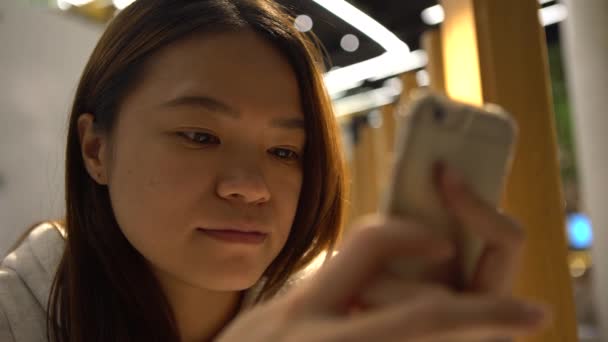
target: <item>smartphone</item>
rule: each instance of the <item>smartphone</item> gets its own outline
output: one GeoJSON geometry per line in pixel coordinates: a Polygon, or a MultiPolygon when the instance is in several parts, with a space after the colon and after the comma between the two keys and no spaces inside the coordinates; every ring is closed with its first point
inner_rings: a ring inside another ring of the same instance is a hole
{"type": "Polygon", "coordinates": [[[456,287],[464,287],[470,282],[484,244],[457,224],[444,208],[438,192],[434,171],[438,163],[445,164],[459,173],[473,192],[486,202],[494,206],[498,205],[512,158],[517,128],[511,116],[497,105],[487,105],[482,108],[454,101],[438,94],[424,93],[416,97],[406,109],[397,113],[397,129],[391,177],[380,205],[381,212],[386,215],[412,218],[447,236],[456,243],[456,257],[449,264],[438,266],[433,270],[415,260],[397,260],[390,270],[404,276],[418,278],[427,276],[448,281],[456,287]]]}

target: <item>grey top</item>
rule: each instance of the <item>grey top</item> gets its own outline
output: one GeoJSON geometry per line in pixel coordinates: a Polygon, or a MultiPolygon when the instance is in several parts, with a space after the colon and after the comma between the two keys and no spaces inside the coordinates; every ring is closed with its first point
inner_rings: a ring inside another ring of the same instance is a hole
{"type": "Polygon", "coordinates": [[[17,341],[22,342],[41,342],[46,341],[46,311],[50,288],[63,251],[64,240],[60,231],[50,223],[45,223],[34,228],[23,242],[10,254],[3,260],[0,266],[0,341],[5,342],[17,341]]]}

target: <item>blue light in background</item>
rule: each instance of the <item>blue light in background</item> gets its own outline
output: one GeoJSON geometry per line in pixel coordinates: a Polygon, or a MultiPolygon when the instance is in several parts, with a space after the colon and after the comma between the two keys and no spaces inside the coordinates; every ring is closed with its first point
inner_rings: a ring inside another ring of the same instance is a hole
{"type": "Polygon", "coordinates": [[[567,227],[569,243],[572,248],[579,249],[587,249],[591,247],[593,238],[592,228],[590,220],[586,215],[579,213],[574,213],[567,216],[567,227]]]}

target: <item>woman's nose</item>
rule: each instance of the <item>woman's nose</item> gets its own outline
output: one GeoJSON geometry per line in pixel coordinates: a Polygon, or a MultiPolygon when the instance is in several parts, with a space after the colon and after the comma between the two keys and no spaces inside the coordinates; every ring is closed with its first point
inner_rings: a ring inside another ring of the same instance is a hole
{"type": "Polygon", "coordinates": [[[223,198],[232,201],[237,201],[249,204],[259,204],[264,203],[270,200],[271,195],[262,173],[254,167],[234,167],[222,174],[219,179],[217,185],[217,194],[223,198]]]}

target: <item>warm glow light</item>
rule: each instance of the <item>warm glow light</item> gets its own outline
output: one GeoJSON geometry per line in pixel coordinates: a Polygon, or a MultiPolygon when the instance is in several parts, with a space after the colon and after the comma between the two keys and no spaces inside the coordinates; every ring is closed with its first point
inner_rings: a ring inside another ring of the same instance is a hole
{"type": "MultiPolygon", "coordinates": [[[[554,24],[564,20],[567,16],[567,9],[565,5],[561,4],[555,4],[555,5],[544,7],[539,10],[539,17],[543,26],[546,26],[554,24]]],[[[431,25],[436,25],[442,23],[445,18],[444,8],[440,5],[435,5],[425,9],[421,13],[421,17],[424,23],[431,25]]],[[[541,5],[552,2],[554,0],[538,0],[541,5]]]]}
{"type": "Polygon", "coordinates": [[[587,269],[587,266],[585,262],[582,258],[578,257],[571,260],[570,265],[570,272],[573,277],[578,277],[583,276],[587,269]]]}
{"type": "Polygon", "coordinates": [[[571,250],[568,255],[568,262],[570,273],[573,277],[579,277],[585,274],[592,266],[592,262],[590,254],[588,251],[573,251],[571,250]]]}
{"type": "Polygon", "coordinates": [[[475,105],[482,105],[484,102],[482,94],[482,87],[480,75],[476,27],[472,11],[468,10],[463,6],[457,6],[448,0],[445,3],[447,11],[450,15],[450,19],[444,23],[443,31],[445,34],[445,38],[442,37],[443,45],[443,55],[451,57],[444,59],[445,77],[445,87],[446,91],[449,96],[464,102],[475,105]]]}

